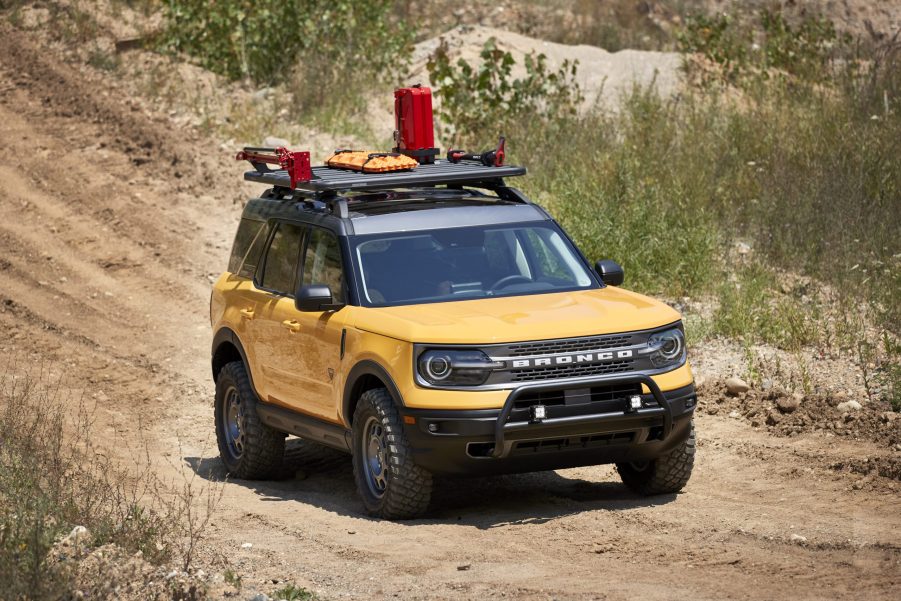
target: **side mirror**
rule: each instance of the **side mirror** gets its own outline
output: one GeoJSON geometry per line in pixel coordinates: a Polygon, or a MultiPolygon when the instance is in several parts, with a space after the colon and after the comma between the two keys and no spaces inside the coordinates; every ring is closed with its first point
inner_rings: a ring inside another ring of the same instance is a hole
{"type": "Polygon", "coordinates": [[[335,310],[339,309],[345,305],[334,303],[332,293],[329,287],[323,284],[314,284],[310,285],[300,285],[295,296],[295,306],[297,310],[304,312],[315,312],[335,310]]]}
{"type": "Polygon", "coordinates": [[[618,286],[622,284],[624,280],[624,271],[621,265],[609,259],[605,259],[597,262],[595,268],[598,274],[606,285],[614,286],[618,286]]]}

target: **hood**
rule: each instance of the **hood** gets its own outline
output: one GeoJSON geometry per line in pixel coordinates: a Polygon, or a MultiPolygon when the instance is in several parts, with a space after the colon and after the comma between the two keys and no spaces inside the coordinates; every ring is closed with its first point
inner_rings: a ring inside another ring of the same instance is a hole
{"type": "Polygon", "coordinates": [[[649,329],[680,320],[680,314],[669,306],[639,294],[609,286],[594,290],[506,297],[381,308],[367,308],[360,310],[354,324],[357,328],[394,338],[417,343],[484,344],[575,337],[649,329]]]}

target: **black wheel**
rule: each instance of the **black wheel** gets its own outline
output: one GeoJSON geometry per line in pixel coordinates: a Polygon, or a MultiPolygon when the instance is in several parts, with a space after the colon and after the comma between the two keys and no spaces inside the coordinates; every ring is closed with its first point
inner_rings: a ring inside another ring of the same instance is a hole
{"type": "Polygon", "coordinates": [[[404,434],[400,416],[387,389],[373,389],[364,393],[360,398],[353,415],[353,465],[355,482],[368,514],[387,519],[410,519],[420,516],[427,508],[431,497],[432,477],[430,473],[414,463],[410,446],[404,434]]]}
{"type": "Polygon", "coordinates": [[[653,460],[643,462],[621,463],[615,464],[624,484],[637,493],[644,495],[669,494],[679,492],[689,481],[693,467],[695,452],[695,428],[692,420],[689,437],[672,451],[653,460]]]}
{"type": "Polygon", "coordinates": [[[244,364],[238,361],[226,364],[219,373],[216,387],[215,412],[216,435],[221,458],[230,475],[243,479],[268,479],[277,475],[283,460],[285,444],[285,434],[272,429],[261,422],[257,413],[257,398],[251,386],[244,364]]]}

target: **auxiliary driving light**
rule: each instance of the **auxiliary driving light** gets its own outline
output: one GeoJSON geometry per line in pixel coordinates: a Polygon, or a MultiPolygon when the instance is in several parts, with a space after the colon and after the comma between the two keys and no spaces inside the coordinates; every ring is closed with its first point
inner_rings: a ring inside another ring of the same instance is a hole
{"type": "Polygon", "coordinates": [[[531,421],[536,422],[540,422],[546,418],[546,407],[543,405],[533,405],[530,410],[531,414],[531,421]]]}
{"type": "Polygon", "coordinates": [[[642,407],[642,401],[641,397],[637,395],[634,395],[629,398],[629,404],[630,410],[635,411],[642,407]]]}

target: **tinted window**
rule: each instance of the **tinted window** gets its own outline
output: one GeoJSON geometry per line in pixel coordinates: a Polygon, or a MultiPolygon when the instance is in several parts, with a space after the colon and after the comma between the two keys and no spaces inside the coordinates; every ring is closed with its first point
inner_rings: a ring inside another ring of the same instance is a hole
{"type": "Polygon", "coordinates": [[[262,227],[259,230],[242,261],[237,272],[237,275],[251,279],[255,277],[257,266],[260,264],[265,244],[268,240],[270,228],[261,222],[262,227]]]}
{"type": "Polygon", "coordinates": [[[526,245],[534,255],[535,268],[539,277],[554,278],[560,280],[566,280],[572,278],[572,272],[563,259],[565,255],[560,253],[555,247],[561,243],[559,235],[549,230],[531,228],[524,231],[527,238],[526,245]]]}
{"type": "Polygon", "coordinates": [[[494,227],[485,226],[363,236],[354,239],[357,262],[361,268],[365,301],[377,305],[397,305],[567,291],[597,287],[596,282],[566,237],[553,225],[524,224],[494,227]]]}
{"type": "Polygon", "coordinates": [[[319,228],[312,228],[304,262],[303,279],[303,285],[318,284],[327,284],[332,292],[334,301],[338,303],[344,303],[343,282],[343,273],[339,243],[337,237],[330,232],[319,228]]]}
{"type": "Polygon", "coordinates": [[[264,267],[264,273],[260,281],[261,287],[287,294],[293,294],[295,290],[295,282],[297,270],[297,264],[300,252],[302,236],[305,228],[293,224],[279,223],[277,227],[267,252],[264,267]]]}
{"type": "Polygon", "coordinates": [[[247,219],[241,219],[234,241],[228,266],[229,273],[238,273],[245,256],[255,238],[264,224],[264,222],[247,219]]]}

